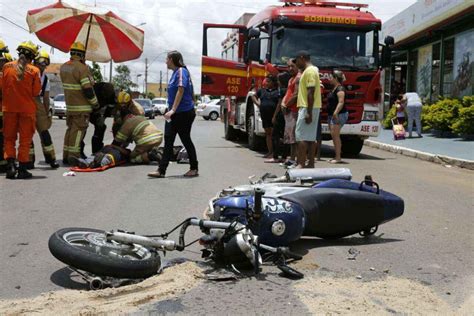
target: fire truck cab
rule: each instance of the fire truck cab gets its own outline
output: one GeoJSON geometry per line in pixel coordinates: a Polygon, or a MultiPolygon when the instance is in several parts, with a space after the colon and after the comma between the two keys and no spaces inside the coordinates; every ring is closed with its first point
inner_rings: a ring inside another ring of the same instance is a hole
{"type": "Polygon", "coordinates": [[[389,60],[389,53],[390,38],[383,47],[381,56],[379,52],[379,32],[381,28],[381,21],[368,12],[361,11],[368,5],[307,0],[286,2],[280,6],[271,6],[256,14],[245,24],[204,24],[203,29],[202,83],[201,94],[223,96],[222,113],[225,129],[225,138],[231,140],[241,133],[247,134],[250,149],[258,149],[263,143],[264,132],[258,108],[249,96],[262,86],[262,81],[270,70],[286,71],[288,60],[301,50],[310,51],[312,63],[319,68],[320,78],[325,88],[322,92],[323,104],[321,115],[324,139],[331,139],[327,125],[326,94],[331,88],[328,81],[334,69],[343,70],[347,80],[343,83],[346,89],[346,106],[349,112],[349,119],[341,130],[342,152],[346,155],[357,155],[361,151],[364,139],[379,135],[383,93],[381,81],[383,61],[389,60]],[[232,30],[222,44],[222,53],[220,58],[208,56],[208,30],[212,28],[224,28],[232,30]]]}

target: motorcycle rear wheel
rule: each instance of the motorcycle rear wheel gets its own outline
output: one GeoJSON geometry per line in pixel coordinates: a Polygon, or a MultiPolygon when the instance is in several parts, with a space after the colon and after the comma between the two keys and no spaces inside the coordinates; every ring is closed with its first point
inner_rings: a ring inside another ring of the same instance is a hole
{"type": "Polygon", "coordinates": [[[113,241],[107,241],[105,231],[88,228],[64,228],[56,232],[50,237],[48,245],[49,249],[53,256],[62,262],[75,268],[86,271],[99,276],[106,276],[120,278],[128,278],[133,279],[149,277],[157,273],[161,266],[161,259],[158,253],[139,245],[134,245],[124,244],[113,241]]]}

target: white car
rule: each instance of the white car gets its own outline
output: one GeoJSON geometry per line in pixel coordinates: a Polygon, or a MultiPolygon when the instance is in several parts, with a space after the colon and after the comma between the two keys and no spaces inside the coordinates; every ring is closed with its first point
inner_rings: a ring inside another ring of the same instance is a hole
{"type": "Polygon", "coordinates": [[[152,101],[154,113],[157,114],[163,115],[166,111],[168,107],[166,98],[154,98],[152,101]]]}
{"type": "Polygon", "coordinates": [[[206,120],[216,120],[219,118],[220,110],[220,99],[213,99],[209,101],[211,102],[206,103],[202,103],[197,106],[197,112],[196,110],[197,115],[201,116],[206,120]]]}
{"type": "Polygon", "coordinates": [[[66,106],[64,94],[59,94],[54,97],[54,101],[53,110],[54,115],[58,116],[59,119],[61,119],[66,116],[66,106]]]}

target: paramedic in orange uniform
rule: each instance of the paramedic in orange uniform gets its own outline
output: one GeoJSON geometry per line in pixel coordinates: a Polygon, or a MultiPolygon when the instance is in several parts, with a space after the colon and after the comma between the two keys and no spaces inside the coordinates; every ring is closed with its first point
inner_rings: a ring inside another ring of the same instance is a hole
{"type": "Polygon", "coordinates": [[[35,130],[36,110],[36,103],[34,99],[41,91],[40,73],[39,69],[31,64],[35,57],[38,51],[38,47],[30,41],[19,44],[17,50],[19,59],[5,64],[3,68],[2,89],[2,106],[4,121],[4,156],[7,161],[6,179],[22,179],[31,178],[32,174],[27,171],[27,167],[29,160],[29,150],[35,130]],[[19,141],[18,156],[15,148],[18,135],[19,133],[19,141]],[[15,165],[15,159],[18,159],[19,163],[18,174],[15,165]]]}

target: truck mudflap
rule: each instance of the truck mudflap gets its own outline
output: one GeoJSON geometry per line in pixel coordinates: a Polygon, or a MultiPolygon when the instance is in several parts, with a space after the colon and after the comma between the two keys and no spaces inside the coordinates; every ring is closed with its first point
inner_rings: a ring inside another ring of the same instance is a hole
{"type": "MultiPolygon", "coordinates": [[[[359,136],[363,138],[370,137],[377,137],[380,132],[381,126],[380,122],[376,121],[362,121],[357,124],[346,124],[342,127],[341,131],[341,135],[355,135],[359,136]]],[[[324,123],[322,126],[322,134],[330,134],[328,124],[324,123]]]]}

